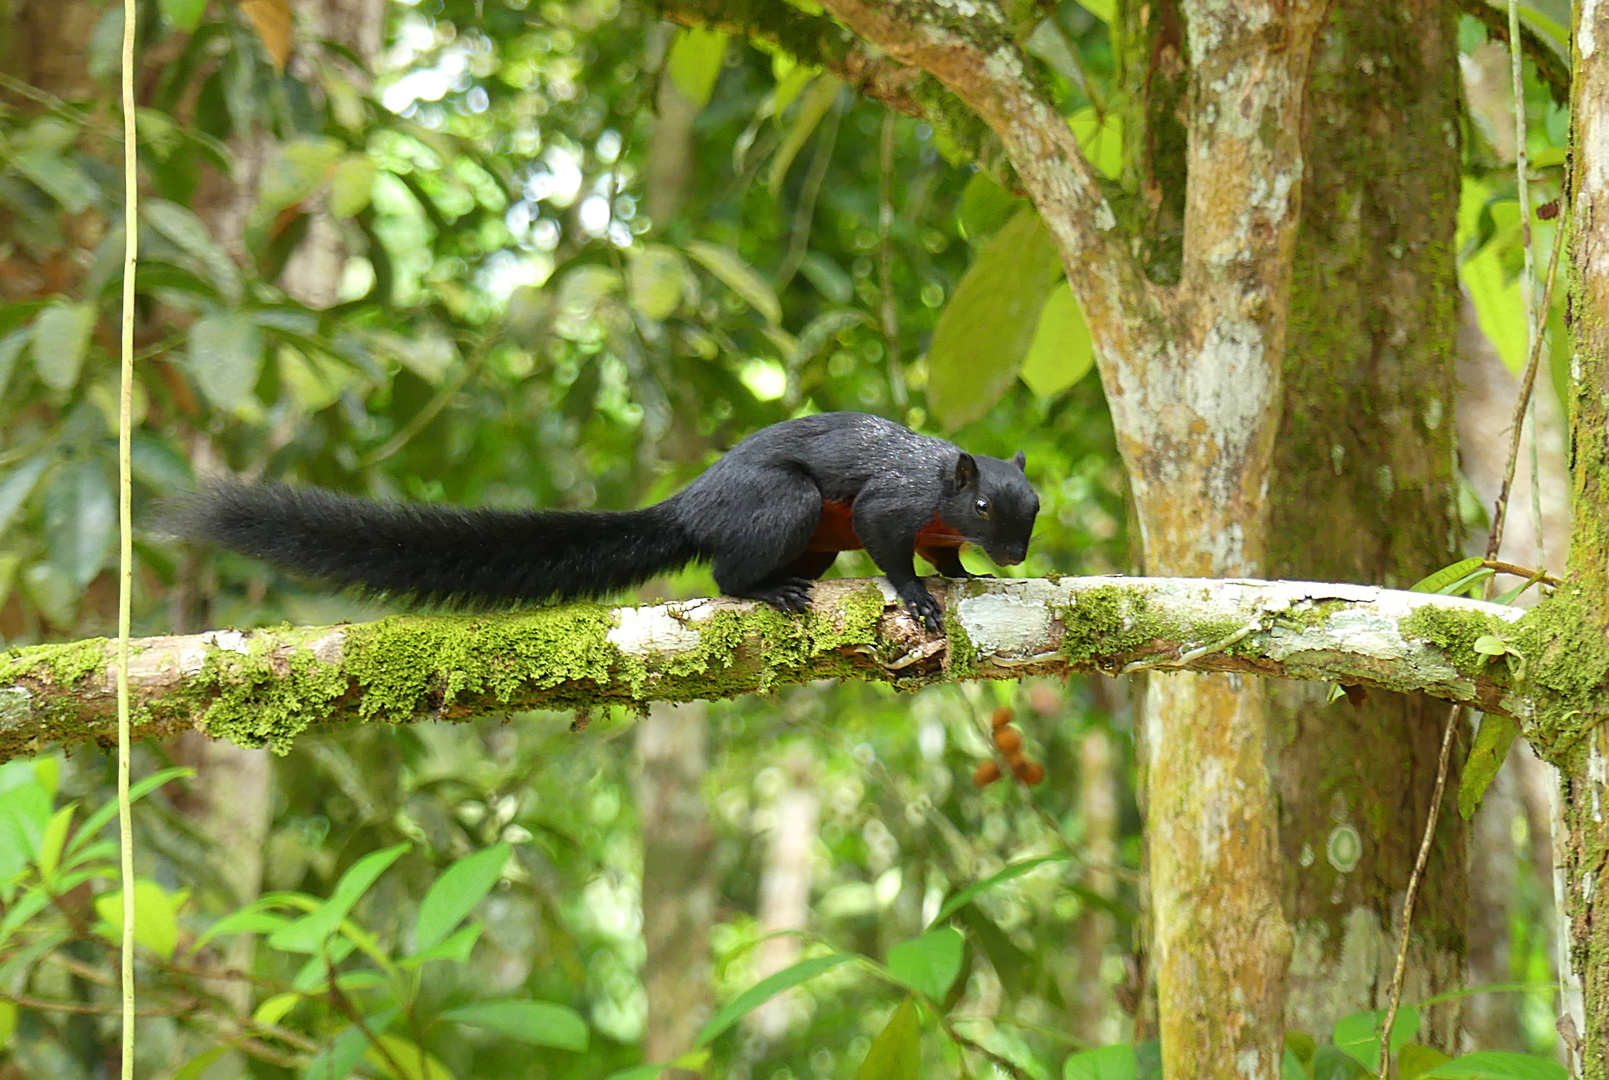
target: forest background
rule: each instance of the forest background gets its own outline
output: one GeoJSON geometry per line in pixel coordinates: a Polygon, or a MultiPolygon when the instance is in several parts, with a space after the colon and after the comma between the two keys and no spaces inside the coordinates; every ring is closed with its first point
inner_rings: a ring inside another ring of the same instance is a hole
{"type": "MultiPolygon", "coordinates": [[[[1044,513],[1021,576],[1113,574],[1147,567],[1091,336],[1049,237],[999,147],[937,92],[825,37],[811,45],[783,32],[816,6],[696,4],[170,1],[143,5],[139,72],[142,190],[135,522],[162,497],[220,470],[398,498],[473,505],[627,508],[671,493],[747,432],[805,410],[871,410],[999,457],[1025,450],[1044,513]]],[[[1098,1066],[1155,1074],[1157,1017],[1141,881],[1146,865],[1131,680],[1089,677],[944,685],[910,695],[846,680],[704,705],[570,713],[322,730],[272,752],[187,737],[141,745],[135,773],[166,781],[139,802],[142,1075],[600,1077],[649,1062],[720,1076],[1093,1075],[1098,1066]],[[975,784],[974,772],[1021,739],[1046,782],[975,784]],[[741,994],[778,971],[777,996],[741,994]]],[[[1512,106],[1498,8],[1428,4],[1403,19],[1331,4],[1306,123],[1336,137],[1310,147],[1291,307],[1283,428],[1276,448],[1267,575],[1407,586],[1484,543],[1526,344],[1512,106]]],[[[11,0],[0,12],[0,634],[7,647],[107,633],[115,614],[115,298],[122,238],[114,85],[122,12],[90,0],[11,0]]],[[[1443,709],[1385,693],[1354,711],[1321,684],[1274,690],[1286,914],[1298,931],[1285,1006],[1287,1074],[1363,1075],[1395,953],[1394,928],[1432,785],[1443,709]]],[[[1507,762],[1472,821],[1445,814],[1416,924],[1405,1039],[1423,1045],[1414,1076],[1460,1050],[1512,1050],[1561,1059],[1548,769],[1521,748],[1507,762]]],[[[115,1064],[107,849],[79,827],[110,791],[109,761],[92,747],[0,766],[6,916],[0,926],[0,1070],[90,1078],[115,1064]]],[[[1159,284],[1177,276],[1184,192],[1160,179],[1182,70],[1168,6],[1068,3],[1013,7],[1015,30],[1159,284]]],[[[137,536],[136,634],[370,620],[388,610],[310,589],[251,562],[137,536]]],[[[1567,535],[1561,406],[1569,357],[1561,286],[1521,478],[1504,557],[1559,569],[1567,535]]],[[[1558,198],[1568,130],[1566,8],[1526,6],[1531,203],[1558,198]]],[[[650,585],[644,598],[712,595],[698,570],[650,585]]],[[[1554,226],[1536,218],[1535,249],[1551,250],[1554,226]]],[[[874,572],[854,553],[833,574],[874,572]]]]}

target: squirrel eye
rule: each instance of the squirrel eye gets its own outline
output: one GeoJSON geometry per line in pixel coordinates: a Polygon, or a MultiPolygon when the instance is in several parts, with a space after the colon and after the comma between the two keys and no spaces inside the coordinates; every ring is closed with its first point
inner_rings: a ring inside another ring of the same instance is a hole
{"type": "Polygon", "coordinates": [[[975,510],[979,516],[986,519],[989,517],[990,505],[987,499],[979,497],[975,502],[975,510]]]}

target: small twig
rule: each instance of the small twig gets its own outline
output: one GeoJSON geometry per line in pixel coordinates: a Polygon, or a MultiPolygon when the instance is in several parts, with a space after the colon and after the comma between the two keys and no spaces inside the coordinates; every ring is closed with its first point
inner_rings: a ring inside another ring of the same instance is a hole
{"type": "MultiPolygon", "coordinates": [[[[1539,333],[1531,343],[1530,357],[1524,374],[1511,423],[1512,437],[1503,480],[1495,508],[1485,558],[1494,560],[1501,545],[1507,509],[1519,453],[1522,429],[1538,371],[1544,336],[1539,333]]],[[[1545,282],[1540,311],[1544,313],[1550,310],[1555,281],[1566,228],[1562,213],[1556,227],[1555,238],[1545,282]]],[[[1522,216],[1527,216],[1527,210],[1522,205],[1522,216]]]]}
{"type": "Polygon", "coordinates": [[[1506,562],[1488,558],[1483,561],[1482,566],[1498,573],[1529,579],[1549,586],[1556,587],[1562,583],[1561,579],[1546,573],[1544,568],[1533,569],[1506,562]]]}
{"type": "Polygon", "coordinates": [[[801,188],[790,230],[790,244],[773,284],[779,294],[792,281],[808,251],[816,208],[830,165],[844,108],[842,101],[835,101],[829,110],[816,140],[816,146],[801,188]]]}
{"type": "MultiPolygon", "coordinates": [[[[63,1000],[39,998],[16,994],[0,993],[0,1000],[12,1003],[18,1007],[80,1015],[121,1015],[122,1004],[109,1004],[101,1005],[63,1000]]],[[[145,1008],[138,1010],[136,1015],[144,1017],[184,1015],[192,1009],[185,1007],[145,1008]]]]}
{"type": "Polygon", "coordinates": [[[346,1016],[349,1021],[362,1032],[370,1045],[378,1051],[392,1071],[392,1076],[399,1077],[410,1075],[401,1066],[385,1043],[381,1042],[376,1034],[369,1026],[366,1019],[339,987],[335,966],[326,953],[325,961],[330,973],[328,996],[339,1012],[346,1016]]]}
{"type": "Polygon", "coordinates": [[[1402,923],[1393,976],[1387,996],[1387,1006],[1382,1028],[1379,1074],[1382,1078],[1387,1075],[1390,1062],[1390,1034],[1399,1009],[1405,976],[1413,909],[1428,860],[1448,776],[1451,749],[1462,709],[1462,705],[1455,705],[1449,712],[1443,734],[1433,795],[1415,864],[1409,880],[1403,906],[1402,923]]]}
{"type": "Polygon", "coordinates": [[[1032,1080],[1032,1076],[1014,1062],[993,1051],[987,1047],[956,1030],[953,1024],[947,1019],[942,1019],[941,1023],[947,1035],[960,1046],[970,1049],[984,1057],[998,1068],[1019,1080],[1032,1080]]]}
{"type": "Polygon", "coordinates": [[[1124,666],[1118,674],[1129,674],[1140,671],[1168,668],[1177,668],[1184,667],[1202,657],[1223,651],[1262,629],[1261,624],[1253,623],[1242,628],[1233,634],[1215,643],[1182,652],[1174,659],[1136,660],[1124,666]]]}
{"type": "Polygon", "coordinates": [[[885,348],[888,377],[892,402],[896,408],[903,410],[908,405],[908,396],[901,364],[898,318],[894,290],[892,229],[894,218],[892,192],[896,114],[891,110],[885,110],[880,138],[879,231],[879,248],[878,252],[880,327],[885,348]]]}
{"type": "Polygon", "coordinates": [[[360,459],[358,465],[360,469],[370,468],[396,453],[430,424],[468,382],[479,372],[485,352],[484,346],[455,378],[441,388],[423,408],[381,445],[360,459]]]}

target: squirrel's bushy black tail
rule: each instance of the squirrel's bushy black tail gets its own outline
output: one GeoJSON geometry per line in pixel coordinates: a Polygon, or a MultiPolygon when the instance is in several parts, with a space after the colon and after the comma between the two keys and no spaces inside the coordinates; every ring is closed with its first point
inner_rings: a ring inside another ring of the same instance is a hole
{"type": "Polygon", "coordinates": [[[466,607],[601,596],[623,590],[692,561],[700,553],[662,505],[626,512],[520,511],[377,502],[309,487],[212,483],[164,508],[162,530],[187,539],[208,542],[258,558],[290,572],[383,596],[466,607]]]}

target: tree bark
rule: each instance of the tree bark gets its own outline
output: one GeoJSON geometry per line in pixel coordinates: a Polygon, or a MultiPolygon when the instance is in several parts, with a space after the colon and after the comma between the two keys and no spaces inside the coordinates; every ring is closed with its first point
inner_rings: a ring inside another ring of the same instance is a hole
{"type": "Polygon", "coordinates": [[[1601,878],[1609,857],[1609,834],[1602,809],[1609,785],[1609,702],[1601,684],[1609,651],[1609,320],[1609,109],[1609,7],[1591,1],[1575,6],[1573,34],[1576,62],[1572,87],[1570,199],[1573,277],[1571,307],[1574,348],[1570,369],[1569,442],[1573,519],[1569,568],[1581,612],[1579,622],[1554,648],[1579,650],[1580,677],[1600,679],[1588,715],[1569,718],[1573,729],[1582,733],[1564,754],[1554,757],[1561,770],[1561,833],[1555,853],[1561,868],[1572,968],[1581,983],[1584,1015],[1577,1021],[1582,1074],[1590,1080],[1609,1078],[1609,920],[1601,878]]]}
{"type": "MultiPolygon", "coordinates": [[[[130,668],[135,737],[143,738],[195,728],[242,743],[285,750],[311,725],[350,721],[460,720],[492,712],[724,698],[825,677],[878,679],[910,690],[936,681],[1103,672],[1214,672],[1321,681],[1426,693],[1533,723],[1547,711],[1577,700],[1540,682],[1517,679],[1470,645],[1480,635],[1499,636],[1532,651],[1571,609],[1550,600],[1529,611],[1464,599],[1340,584],[1205,579],[1069,578],[928,582],[948,605],[949,634],[933,638],[917,626],[882,579],[817,582],[811,612],[798,618],[727,598],[610,609],[582,604],[500,616],[397,616],[370,624],[232,631],[134,641],[130,668]]],[[[91,640],[21,649],[0,662],[0,758],[37,752],[46,745],[111,740],[115,713],[112,642],[91,640]]]]}
{"type": "MultiPolygon", "coordinates": [[[[1316,48],[1305,120],[1305,165],[1280,429],[1275,452],[1269,570],[1275,576],[1408,585],[1458,557],[1453,345],[1459,307],[1452,238],[1459,195],[1456,5],[1440,0],[1383,6],[1366,0],[1336,0],[1316,48]]],[[[1347,1013],[1381,1006],[1393,970],[1401,905],[1434,784],[1445,707],[1423,696],[1372,692],[1362,705],[1327,704],[1328,687],[1284,682],[1271,689],[1270,706],[1279,749],[1280,839],[1286,873],[1285,903],[1295,937],[1285,1016],[1290,1027],[1323,1036],[1347,1013]],[[1368,768],[1362,754],[1392,767],[1368,768]]],[[[1459,984],[1467,908],[1463,820],[1444,806],[1425,888],[1415,910],[1407,996],[1429,996],[1459,984]]],[[[1420,1038],[1448,1050],[1456,1048],[1458,1009],[1453,1003],[1435,1010],[1420,1038]]]]}

